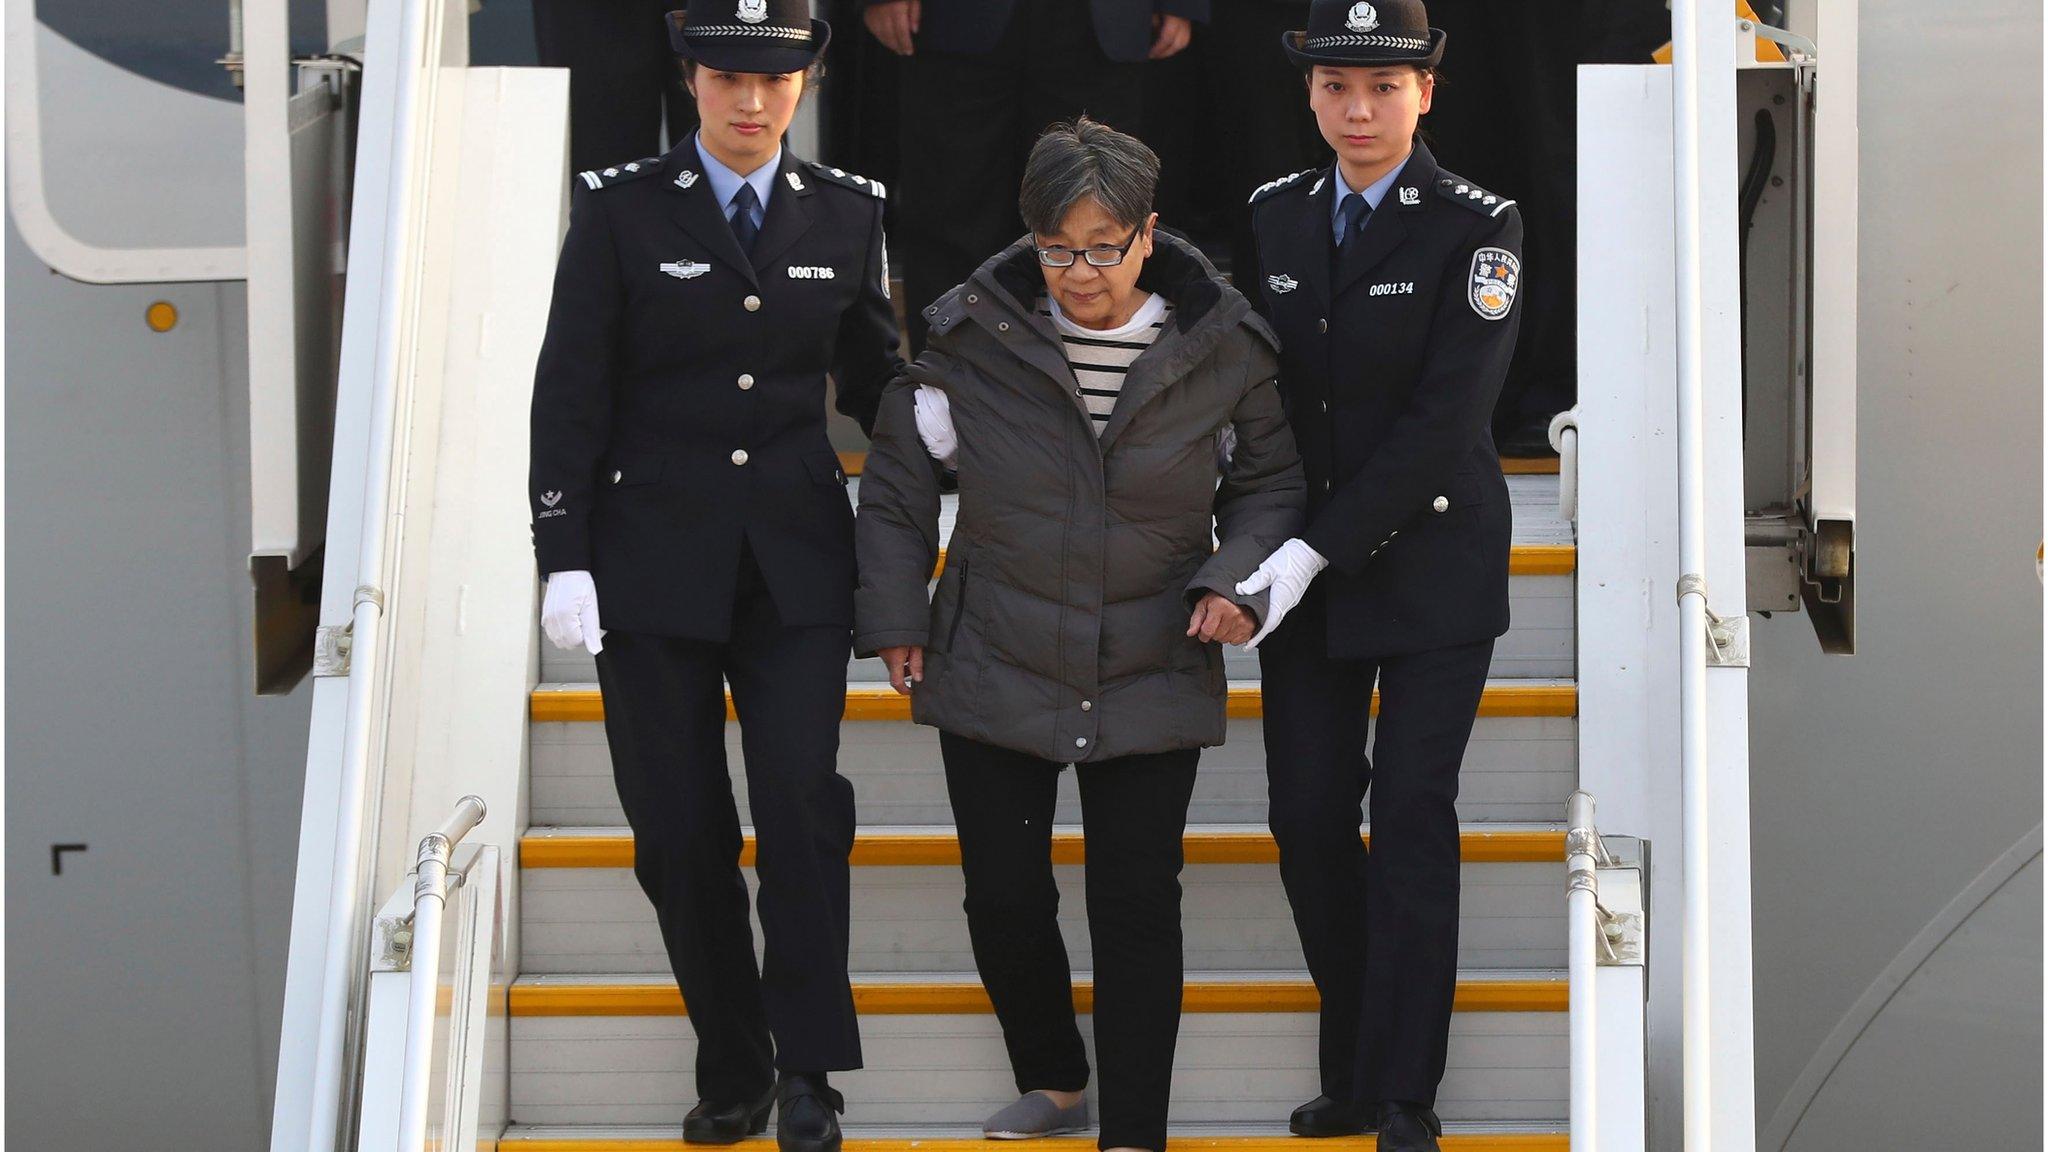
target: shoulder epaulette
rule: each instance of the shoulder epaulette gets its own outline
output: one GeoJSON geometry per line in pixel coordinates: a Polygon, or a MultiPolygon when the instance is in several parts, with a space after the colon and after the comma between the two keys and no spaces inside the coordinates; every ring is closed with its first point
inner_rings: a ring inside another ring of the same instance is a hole
{"type": "Polygon", "coordinates": [[[587,170],[578,174],[578,178],[592,191],[631,181],[653,173],[659,169],[662,157],[656,156],[598,170],[587,170]]]}
{"type": "Polygon", "coordinates": [[[840,168],[830,167],[815,161],[806,161],[807,166],[822,179],[856,191],[861,191],[880,199],[886,199],[886,189],[882,182],[847,172],[840,168]]]}
{"type": "Polygon", "coordinates": [[[1497,217],[1508,208],[1516,204],[1515,200],[1501,196],[1446,171],[1440,171],[1436,189],[1441,196],[1481,214],[1491,217],[1497,217]]]}
{"type": "Polygon", "coordinates": [[[1319,168],[1310,168],[1268,182],[1255,189],[1248,199],[1247,203],[1256,203],[1293,185],[1305,177],[1320,170],[1319,168]]]}

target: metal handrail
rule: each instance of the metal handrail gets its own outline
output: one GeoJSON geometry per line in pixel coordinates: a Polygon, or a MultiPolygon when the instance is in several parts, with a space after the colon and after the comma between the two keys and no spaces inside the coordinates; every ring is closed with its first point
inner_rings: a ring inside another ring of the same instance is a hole
{"type": "Polygon", "coordinates": [[[1578,517],[1578,450],[1579,408],[1575,406],[1552,417],[1548,430],[1548,442],[1560,457],[1559,513],[1565,519],[1576,524],[1578,517]]]}
{"type": "Polygon", "coordinates": [[[358,950],[369,911],[363,898],[366,831],[376,783],[371,772],[390,671],[384,652],[385,595],[396,550],[392,542],[395,475],[406,437],[400,426],[400,398],[412,361],[404,340],[413,323],[419,272],[415,240],[421,214],[422,126],[431,121],[444,0],[402,0],[373,14],[365,55],[362,128],[352,217],[359,226],[352,243],[343,333],[333,526],[346,531],[351,511],[357,538],[353,573],[346,572],[346,551],[330,548],[329,589],[355,587],[347,625],[323,625],[327,646],[346,655],[314,671],[316,676],[346,673],[347,691],[343,710],[326,943],[303,1139],[273,1131],[273,1146],[332,1152],[341,1136],[358,950]],[[340,443],[349,430],[362,434],[360,489],[347,489],[340,443]]]}
{"type": "Polygon", "coordinates": [[[1612,862],[1594,825],[1594,799],[1589,793],[1578,789],[1568,800],[1567,861],[1569,1078],[1570,1082],[1569,1138],[1572,1152],[1595,1152],[1599,1144],[1598,1093],[1598,1026],[1596,978],[1604,932],[1598,893],[1597,867],[1612,862]]]}
{"type": "Polygon", "coordinates": [[[411,966],[399,1116],[400,1152],[425,1152],[432,1069],[432,1047],[437,1009],[441,927],[448,885],[448,866],[454,847],[483,820],[487,810],[484,801],[474,794],[465,796],[440,828],[424,837],[418,845],[411,944],[411,966]]]}
{"type": "Polygon", "coordinates": [[[1682,991],[1683,1147],[1689,1152],[1707,1152],[1715,1147],[1711,1028],[1707,700],[1708,605],[1706,588],[1703,243],[1701,105],[1701,37],[1725,26],[1725,8],[1693,0],[1672,0],[1673,54],[1673,136],[1676,273],[1678,520],[1680,579],[1679,749],[1683,838],[1682,991]]]}

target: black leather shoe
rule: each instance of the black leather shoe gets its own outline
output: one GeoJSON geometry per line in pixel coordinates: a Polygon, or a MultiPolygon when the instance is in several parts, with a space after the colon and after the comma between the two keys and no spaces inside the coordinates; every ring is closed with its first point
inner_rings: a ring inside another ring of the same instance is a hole
{"type": "Polygon", "coordinates": [[[684,1142],[696,1144],[730,1144],[765,1131],[770,1112],[775,1102],[776,1093],[773,1087],[757,1101],[728,1105],[719,1105],[707,1100],[699,1102],[685,1117],[683,1126],[684,1142]]]}
{"type": "Polygon", "coordinates": [[[839,1092],[827,1086],[823,1076],[799,1073],[785,1073],[777,1087],[776,1139],[781,1152],[839,1152],[842,1140],[837,1114],[845,1111],[844,1099],[839,1092]]]}
{"type": "Polygon", "coordinates": [[[1515,458],[1555,458],[1559,453],[1551,446],[1548,433],[1551,417],[1545,416],[1530,419],[1497,436],[1498,454],[1504,457],[1515,458]]]}
{"type": "Polygon", "coordinates": [[[1296,1136],[1319,1138],[1365,1134],[1374,1131],[1374,1110],[1368,1106],[1363,1107],[1332,1099],[1325,1094],[1295,1109],[1290,1115],[1289,1130],[1296,1136]]]}
{"type": "Polygon", "coordinates": [[[1437,1137],[1442,1134],[1442,1124],[1432,1109],[1411,1103],[1395,1101],[1381,1104],[1378,1116],[1379,1129],[1377,1143],[1377,1152],[1441,1152],[1437,1137]]]}

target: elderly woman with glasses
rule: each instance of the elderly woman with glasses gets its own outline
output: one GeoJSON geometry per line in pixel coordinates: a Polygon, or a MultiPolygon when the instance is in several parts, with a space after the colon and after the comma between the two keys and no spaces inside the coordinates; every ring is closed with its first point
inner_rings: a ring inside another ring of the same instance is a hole
{"type": "Polygon", "coordinates": [[[1182,841],[1200,748],[1223,742],[1226,687],[1220,645],[1250,639],[1267,605],[1234,587],[1299,527],[1306,501],[1301,469],[1276,385],[1274,334],[1194,247],[1155,228],[1156,156],[1138,140],[1084,119],[1044,134],[1028,157],[1019,206],[1030,231],[927,309],[929,347],[883,398],[861,487],[857,529],[856,652],[881,655],[917,721],[937,728],[961,850],[972,948],[1004,1033],[1021,1098],[988,1120],[989,1136],[1016,1138],[1084,1128],[1089,1067],[1076,1023],[1049,853],[1058,774],[1075,764],[1086,839],[1086,898],[1093,954],[1101,1148],[1162,1150],[1180,1007],[1182,841]],[[940,492],[958,488],[958,515],[935,593],[927,585],[939,554],[940,492]]]}

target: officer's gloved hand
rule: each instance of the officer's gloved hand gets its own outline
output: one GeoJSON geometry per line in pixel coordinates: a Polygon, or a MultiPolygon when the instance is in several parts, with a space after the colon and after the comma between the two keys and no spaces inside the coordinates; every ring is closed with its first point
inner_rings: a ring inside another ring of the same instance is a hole
{"type": "Polygon", "coordinates": [[[602,650],[602,637],[594,584],[591,574],[584,570],[566,570],[552,573],[547,577],[541,614],[543,629],[550,640],[559,648],[567,649],[582,645],[593,655],[602,650]]]}
{"type": "Polygon", "coordinates": [[[1254,574],[1236,585],[1238,595],[1251,595],[1270,588],[1269,606],[1261,628],[1245,646],[1255,649],[1299,602],[1312,581],[1328,564],[1328,560],[1298,537],[1286,541],[1263,562],[1254,574]]]}

